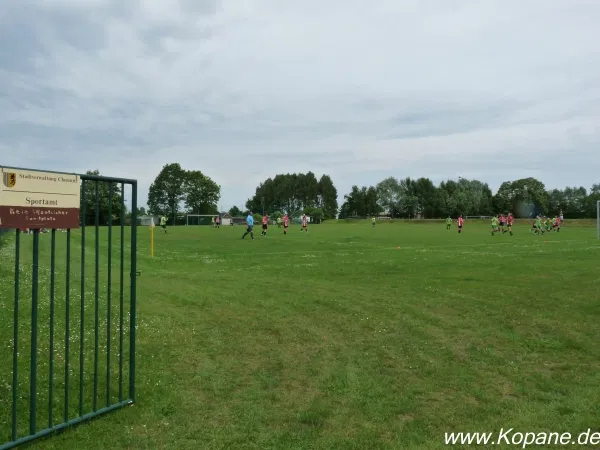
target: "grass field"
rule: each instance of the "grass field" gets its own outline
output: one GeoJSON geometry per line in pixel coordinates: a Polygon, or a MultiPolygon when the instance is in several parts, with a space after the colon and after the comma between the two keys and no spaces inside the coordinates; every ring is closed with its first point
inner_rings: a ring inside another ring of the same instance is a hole
{"type": "MultiPolygon", "coordinates": [[[[488,225],[468,222],[462,236],[440,224],[380,224],[373,230],[368,222],[330,223],[311,227],[309,234],[300,233],[297,225],[286,237],[274,226],[267,237],[241,241],[242,227],[207,228],[193,227],[170,228],[168,236],[157,233],[155,258],[150,258],[149,229],[139,228],[137,362],[137,404],[33,444],[36,449],[346,449],[444,448],[444,431],[498,431],[501,427],[524,431],[577,432],[600,428],[600,281],[600,246],[594,226],[567,226],[559,233],[534,237],[526,224],[517,226],[515,236],[490,236],[488,225]]],[[[0,251],[0,343],[3,349],[0,364],[0,444],[10,438],[14,247],[10,240],[0,251]]],[[[48,416],[49,235],[41,235],[39,408],[38,421],[43,426],[48,416]]],[[[55,421],[60,419],[63,399],[64,348],[65,234],[57,236],[57,257],[55,421]]],[[[80,238],[74,231],[72,243],[72,310],[70,411],[77,410],[79,374],[80,238]]],[[[86,256],[85,397],[86,408],[90,409],[94,338],[94,232],[89,228],[86,256]]],[[[21,320],[20,430],[27,432],[29,308],[31,266],[22,266],[21,320]]],[[[107,248],[106,229],[101,230],[100,374],[106,371],[106,337],[107,248]]],[[[118,380],[118,309],[119,261],[115,247],[113,259],[111,338],[113,380],[118,380]]],[[[99,403],[103,403],[107,385],[102,375],[99,382],[99,403]]],[[[23,255],[30,255],[31,236],[22,236],[23,255]]],[[[111,399],[118,398],[118,382],[111,382],[111,399]]]]}

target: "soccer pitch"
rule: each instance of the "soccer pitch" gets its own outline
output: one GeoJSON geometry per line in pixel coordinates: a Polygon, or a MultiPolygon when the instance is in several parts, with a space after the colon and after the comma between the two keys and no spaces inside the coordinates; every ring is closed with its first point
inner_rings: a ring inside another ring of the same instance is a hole
{"type": "MultiPolygon", "coordinates": [[[[598,428],[600,372],[600,283],[600,246],[594,226],[566,226],[559,232],[536,237],[529,230],[529,223],[516,225],[514,235],[490,235],[490,224],[467,221],[463,234],[445,230],[445,223],[379,223],[374,229],[369,221],[332,223],[311,226],[307,235],[295,224],[286,236],[274,225],[264,238],[256,226],[255,241],[241,240],[244,227],[170,227],[166,236],[156,229],[154,258],[150,257],[150,230],[139,227],[137,365],[137,404],[33,444],[36,449],[170,448],[175,449],[351,449],[444,448],[444,432],[493,432],[506,427],[521,431],[577,432],[598,428]]],[[[10,242],[2,249],[0,341],[4,347],[0,383],[0,444],[10,436],[10,363],[12,355],[12,250],[10,242]]],[[[88,263],[94,262],[93,232],[88,233],[88,263]]],[[[75,268],[81,245],[76,232],[72,244],[75,268]]],[[[48,277],[47,253],[42,255],[41,277],[48,277]]],[[[23,235],[24,254],[30,255],[30,239],[23,235]]],[[[101,250],[106,255],[106,230],[102,228],[101,250]]],[[[41,367],[40,391],[48,384],[41,367]]],[[[49,244],[42,241],[41,252],[48,252],[49,244]]],[[[40,300],[40,308],[46,308],[49,302],[40,300]]],[[[22,394],[26,404],[27,383],[22,394]]]]}

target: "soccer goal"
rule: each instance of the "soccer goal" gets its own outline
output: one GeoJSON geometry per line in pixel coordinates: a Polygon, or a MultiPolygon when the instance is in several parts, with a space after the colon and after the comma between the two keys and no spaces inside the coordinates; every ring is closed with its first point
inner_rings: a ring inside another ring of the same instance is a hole
{"type": "Polygon", "coordinates": [[[149,226],[158,224],[159,219],[155,216],[154,216],[145,215],[138,218],[139,221],[141,226],[149,226]]]}
{"type": "Polygon", "coordinates": [[[203,225],[212,225],[212,219],[216,217],[216,215],[201,215],[189,214],[187,215],[186,216],[186,226],[203,225]]]}

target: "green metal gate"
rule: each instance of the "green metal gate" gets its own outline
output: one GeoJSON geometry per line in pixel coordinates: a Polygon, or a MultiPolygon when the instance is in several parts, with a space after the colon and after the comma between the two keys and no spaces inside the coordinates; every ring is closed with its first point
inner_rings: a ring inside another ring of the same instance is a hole
{"type": "Polygon", "coordinates": [[[80,174],[81,184],[80,229],[15,231],[3,235],[4,244],[0,249],[0,344],[4,350],[0,355],[0,450],[9,449],[131,404],[135,401],[136,285],[137,269],[136,265],[137,243],[136,233],[137,181],[133,180],[80,174]],[[127,214],[125,194],[129,189],[131,193],[131,214],[127,214]]]}

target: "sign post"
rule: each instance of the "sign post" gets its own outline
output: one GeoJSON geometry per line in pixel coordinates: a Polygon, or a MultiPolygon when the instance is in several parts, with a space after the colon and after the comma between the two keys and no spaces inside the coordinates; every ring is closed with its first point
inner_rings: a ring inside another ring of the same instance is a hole
{"type": "Polygon", "coordinates": [[[79,211],[80,207],[80,176],[73,174],[67,174],[0,167],[0,226],[4,228],[29,229],[39,229],[43,228],[58,229],[76,229],[80,227],[79,211]]]}

